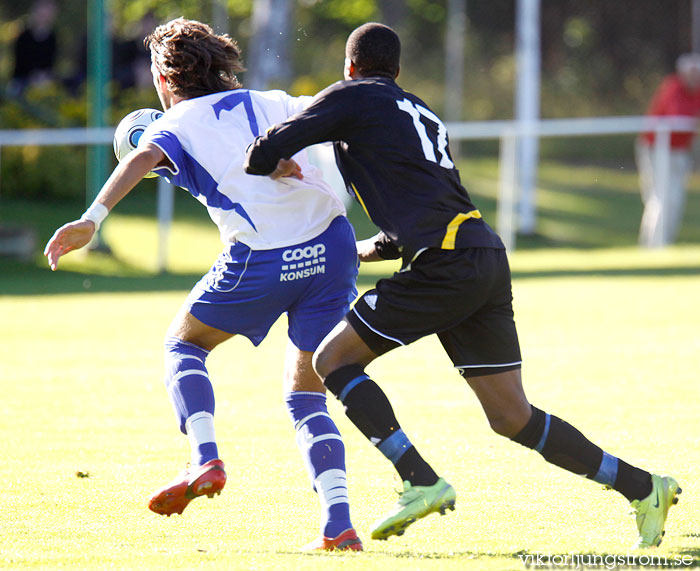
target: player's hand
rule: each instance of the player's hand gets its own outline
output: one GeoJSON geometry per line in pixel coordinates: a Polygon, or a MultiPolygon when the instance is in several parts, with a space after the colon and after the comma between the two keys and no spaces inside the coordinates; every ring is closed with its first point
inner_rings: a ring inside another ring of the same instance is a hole
{"type": "Polygon", "coordinates": [[[299,180],[303,180],[303,175],[301,171],[301,167],[292,159],[280,159],[275,170],[268,176],[274,180],[276,180],[285,177],[295,178],[299,180]]]}
{"type": "Polygon", "coordinates": [[[95,233],[95,224],[89,220],[78,220],[66,224],[57,230],[47,244],[44,251],[44,255],[47,256],[49,265],[54,272],[57,268],[59,258],[64,254],[83,247],[89,243],[95,233]]]}
{"type": "Polygon", "coordinates": [[[375,241],[375,237],[355,242],[360,262],[374,262],[384,260],[379,255],[376,249],[375,241]]]}

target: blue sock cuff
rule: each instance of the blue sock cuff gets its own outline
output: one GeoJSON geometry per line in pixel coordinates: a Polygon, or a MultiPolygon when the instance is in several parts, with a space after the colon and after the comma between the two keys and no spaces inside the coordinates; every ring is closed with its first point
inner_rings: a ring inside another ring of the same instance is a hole
{"type": "Polygon", "coordinates": [[[295,391],[285,394],[284,399],[290,417],[296,429],[300,428],[300,423],[310,416],[315,416],[324,414],[328,416],[326,402],[326,395],[323,393],[307,391],[295,391]]]}
{"type": "Polygon", "coordinates": [[[164,381],[177,416],[181,431],[186,434],[185,424],[188,417],[197,412],[202,411],[214,414],[215,402],[213,390],[206,368],[205,362],[209,352],[199,346],[181,340],[175,337],[168,337],[165,341],[165,372],[164,381]]]}
{"type": "Polygon", "coordinates": [[[357,377],[352,380],[343,388],[338,397],[338,398],[342,404],[345,399],[352,389],[353,389],[363,381],[369,380],[369,376],[364,374],[357,377]]]}
{"type": "Polygon", "coordinates": [[[618,469],[618,458],[612,456],[606,452],[603,452],[603,457],[597,473],[593,478],[593,480],[601,484],[611,487],[613,487],[616,481],[618,469]]]}
{"type": "Polygon", "coordinates": [[[381,443],[379,443],[377,447],[385,457],[387,457],[394,465],[412,445],[408,438],[403,431],[404,430],[399,429],[381,443]]]}
{"type": "Polygon", "coordinates": [[[341,367],[330,373],[324,380],[324,385],[342,402],[346,397],[349,392],[363,380],[367,380],[370,378],[365,374],[364,367],[356,364],[341,367]]]}
{"type": "Polygon", "coordinates": [[[201,358],[203,363],[206,359],[210,352],[197,345],[182,340],[176,337],[167,337],[164,342],[165,352],[181,356],[191,356],[201,358]]]}
{"type": "Polygon", "coordinates": [[[285,393],[284,397],[285,403],[289,406],[300,405],[308,403],[316,403],[325,405],[326,401],[326,396],[324,393],[312,391],[293,391],[291,392],[285,393]]]}
{"type": "Polygon", "coordinates": [[[219,458],[217,444],[214,442],[207,442],[199,445],[197,451],[199,458],[198,465],[202,465],[207,462],[211,460],[219,458]]]}
{"type": "Polygon", "coordinates": [[[537,452],[541,453],[546,443],[549,433],[551,421],[551,417],[550,414],[546,414],[545,420],[545,424],[543,432],[541,437],[535,448],[537,452]]]}

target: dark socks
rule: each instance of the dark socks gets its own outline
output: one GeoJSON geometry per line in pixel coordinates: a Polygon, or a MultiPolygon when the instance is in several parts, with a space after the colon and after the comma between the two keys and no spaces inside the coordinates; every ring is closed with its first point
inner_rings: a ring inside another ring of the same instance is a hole
{"type": "Polygon", "coordinates": [[[384,393],[378,385],[365,374],[364,368],[358,365],[349,365],[336,370],[325,379],[325,385],[344,405],[346,415],[365,436],[374,445],[393,463],[402,480],[407,480],[413,485],[428,486],[437,483],[438,476],[417,451],[402,430],[394,414],[392,406],[384,393]]]}
{"type": "Polygon", "coordinates": [[[651,474],[633,466],[607,453],[591,442],[579,430],[557,417],[548,414],[532,406],[532,415],[527,424],[512,440],[537,451],[549,462],[569,471],[610,487],[620,492],[630,501],[648,496],[651,491],[651,474]]]}

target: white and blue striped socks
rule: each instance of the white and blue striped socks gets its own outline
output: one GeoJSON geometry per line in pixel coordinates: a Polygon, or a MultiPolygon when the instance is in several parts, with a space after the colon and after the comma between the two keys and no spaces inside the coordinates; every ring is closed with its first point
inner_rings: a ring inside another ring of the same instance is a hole
{"type": "Polygon", "coordinates": [[[178,420],[181,431],[189,437],[192,453],[191,463],[195,466],[204,464],[210,460],[218,458],[218,450],[216,444],[213,419],[215,404],[213,388],[209,379],[205,363],[208,352],[200,347],[173,337],[165,341],[165,383],[178,420]]]}
{"type": "Polygon", "coordinates": [[[352,526],[350,519],[348,494],[345,467],[345,450],[339,431],[327,411],[325,394],[314,392],[295,391],[285,395],[285,402],[296,431],[296,440],[305,462],[314,488],[318,494],[322,509],[321,531],[324,536],[333,538],[352,526]]]}

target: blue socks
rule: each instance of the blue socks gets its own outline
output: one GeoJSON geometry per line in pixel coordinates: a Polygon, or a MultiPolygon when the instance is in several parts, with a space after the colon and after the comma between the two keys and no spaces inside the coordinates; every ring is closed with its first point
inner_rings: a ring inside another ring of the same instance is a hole
{"type": "Polygon", "coordinates": [[[314,392],[295,391],[285,395],[285,402],[296,431],[296,440],[303,457],[314,488],[318,494],[323,512],[322,517],[321,532],[326,537],[333,538],[352,526],[350,518],[345,466],[345,449],[339,432],[327,411],[325,394],[314,392]]]}
{"type": "Polygon", "coordinates": [[[172,337],[165,340],[165,384],[176,414],[181,431],[188,436],[192,450],[191,464],[197,466],[219,457],[215,437],[213,419],[215,404],[213,388],[209,379],[205,363],[208,352],[200,347],[172,337]]]}

